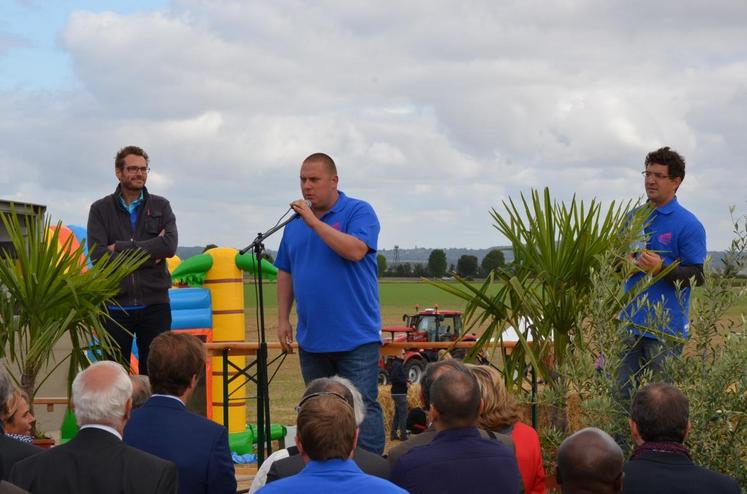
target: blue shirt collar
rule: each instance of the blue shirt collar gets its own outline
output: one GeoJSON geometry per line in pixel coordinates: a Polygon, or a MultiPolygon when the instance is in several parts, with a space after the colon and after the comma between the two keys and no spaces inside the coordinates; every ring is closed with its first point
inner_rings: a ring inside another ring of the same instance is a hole
{"type": "Polygon", "coordinates": [[[362,472],[355,462],[350,459],[346,460],[336,459],[330,459],[332,460],[320,461],[311,460],[305,467],[303,472],[312,474],[317,473],[337,472],[344,471],[342,472],[358,473],[362,472]]]}
{"type": "Polygon", "coordinates": [[[142,190],[141,191],[139,197],[129,205],[125,202],[123,195],[120,193],[118,197],[120,205],[131,214],[143,202],[144,198],[144,194],[142,190]]]}
{"type": "Polygon", "coordinates": [[[671,201],[660,207],[655,209],[658,214],[662,214],[667,215],[672,213],[678,206],[677,196],[674,196],[671,201]]]}
{"type": "Polygon", "coordinates": [[[347,196],[340,190],[338,190],[338,197],[335,203],[329,211],[324,215],[331,213],[337,213],[341,211],[348,200],[347,196]]]}

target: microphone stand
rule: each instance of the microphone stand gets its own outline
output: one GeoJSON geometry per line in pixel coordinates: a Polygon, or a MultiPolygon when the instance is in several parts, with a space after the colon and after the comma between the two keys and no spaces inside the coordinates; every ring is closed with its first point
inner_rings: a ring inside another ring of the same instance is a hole
{"type": "Polygon", "coordinates": [[[264,251],[263,240],[282,228],[295,217],[295,216],[263,233],[259,233],[251,244],[239,252],[243,254],[250,250],[254,252],[256,264],[256,277],[258,296],[259,323],[258,332],[259,346],[257,356],[257,455],[258,465],[262,464],[265,458],[265,448],[268,455],[272,453],[271,423],[270,414],[269,385],[267,367],[267,346],[264,315],[264,304],[261,262],[264,251]]]}

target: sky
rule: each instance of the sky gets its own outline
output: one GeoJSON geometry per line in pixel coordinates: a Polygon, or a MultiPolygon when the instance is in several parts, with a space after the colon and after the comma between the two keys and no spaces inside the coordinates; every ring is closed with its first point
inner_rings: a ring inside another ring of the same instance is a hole
{"type": "MultiPolygon", "coordinates": [[[[502,202],[547,186],[558,200],[626,201],[643,197],[643,159],[649,151],[668,145],[687,159],[687,174],[678,194],[680,202],[698,216],[706,228],[709,250],[725,249],[733,237],[729,206],[736,206],[736,215],[747,214],[747,2],[731,0],[693,1],[508,0],[312,1],[175,0],[171,1],[0,0],[0,198],[45,204],[54,221],[85,226],[90,203],[115,189],[113,158],[119,148],[134,143],[150,154],[149,192],[168,197],[177,217],[180,246],[215,244],[240,248],[273,225],[299,195],[299,165],[307,155],[319,151],[332,155],[338,166],[340,191],[373,204],[382,225],[378,248],[445,247],[483,248],[507,243],[492,225],[491,208],[503,211],[502,202]]],[[[267,248],[277,249],[280,234],[266,240],[267,248]]]]}

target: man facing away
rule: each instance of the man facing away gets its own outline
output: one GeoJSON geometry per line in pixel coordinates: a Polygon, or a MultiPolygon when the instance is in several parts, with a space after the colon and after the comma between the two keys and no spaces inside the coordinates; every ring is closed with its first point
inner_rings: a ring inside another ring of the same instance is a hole
{"type": "Polygon", "coordinates": [[[382,454],[385,440],[382,412],[377,400],[378,388],[377,384],[379,352],[382,341],[376,262],[375,258],[380,225],[373,208],[366,202],[351,198],[338,189],[337,167],[327,154],[315,153],[306,158],[301,166],[300,177],[303,199],[290,204],[300,218],[286,225],[275,263],[277,268],[278,338],[285,352],[290,352],[293,333],[289,318],[294,299],[298,318],[297,336],[302,375],[306,384],[317,378],[338,375],[350,379],[363,396],[367,409],[366,417],[360,428],[360,446],[377,454],[382,454]]]}
{"type": "MultiPolygon", "coordinates": [[[[429,412],[431,408],[431,400],[430,393],[431,387],[435,380],[443,374],[449,371],[461,372],[472,377],[471,371],[460,361],[453,359],[448,359],[430,363],[427,365],[420,383],[420,399],[424,411],[429,412]]],[[[433,423],[429,421],[427,429],[419,434],[409,436],[407,440],[390,449],[387,456],[390,466],[394,466],[401,457],[413,448],[430,443],[438,433],[433,423]]],[[[510,435],[479,429],[481,437],[496,440],[508,447],[512,451],[514,451],[514,444],[510,435]]]]}
{"type": "Polygon", "coordinates": [[[268,484],[258,492],[265,494],[285,493],[334,494],[347,494],[353,492],[360,494],[404,494],[404,491],[386,480],[363,473],[352,459],[358,435],[352,406],[345,397],[335,392],[319,392],[306,395],[298,405],[296,445],[306,464],[305,468],[298,474],[268,484]]]}
{"type": "Polygon", "coordinates": [[[194,391],[200,375],[205,367],[206,357],[204,345],[200,339],[192,335],[178,332],[168,332],[160,335],[153,340],[149,357],[149,377],[153,393],[143,406],[135,410],[124,431],[124,441],[134,447],[175,463],[179,470],[179,494],[232,494],[236,492],[236,482],[234,468],[229,448],[226,428],[188,410],[186,406],[194,391]]]}
{"type": "Polygon", "coordinates": [[[670,384],[662,382],[648,385],[640,389],[634,398],[631,412],[630,425],[632,436],[636,447],[630,459],[624,466],[625,478],[623,492],[634,494],[665,494],[669,493],[688,494],[702,493],[717,494],[725,493],[736,494],[740,492],[737,482],[729,477],[695,465],[684,442],[691,427],[689,420],[689,402],[682,392],[670,384]]]}
{"type": "Polygon", "coordinates": [[[481,437],[477,424],[481,405],[481,396],[477,381],[471,374],[455,371],[447,371],[435,380],[430,391],[432,421],[438,433],[429,444],[414,448],[400,458],[394,466],[391,477],[392,481],[412,494],[425,494],[463,492],[472,494],[489,493],[520,493],[521,480],[515,456],[509,448],[497,441],[481,437]]]}
{"type": "Polygon", "coordinates": [[[661,280],[650,287],[623,311],[622,318],[628,322],[627,347],[618,371],[618,385],[622,398],[629,399],[638,373],[645,367],[657,372],[667,356],[679,356],[683,345],[666,341],[644,329],[657,324],[656,305],[663,304],[664,315],[668,320],[668,325],[659,324],[657,331],[681,339],[687,339],[689,335],[689,315],[690,281],[692,277],[697,285],[703,284],[703,265],[707,253],[705,231],[701,223],[694,215],[679,204],[676,193],[685,176],[685,159],[667,146],[647,154],[645,159],[644,182],[649,205],[654,208],[644,229],[646,240],[645,248],[632,254],[631,259],[639,271],[626,281],[625,290],[630,291],[648,273],[655,276],[663,269],[675,262],[680,263],[661,280]],[[636,307],[643,296],[647,297],[648,306],[636,307]]]}
{"type": "Polygon", "coordinates": [[[621,492],[623,484],[623,468],[624,458],[620,446],[605,432],[596,428],[585,428],[571,435],[562,442],[558,450],[556,478],[563,494],[615,494],[621,492]]]}
{"type": "Polygon", "coordinates": [[[80,429],[76,437],[65,444],[55,447],[16,463],[11,472],[10,482],[35,494],[95,494],[114,492],[126,494],[167,493],[172,494],[177,492],[177,470],[174,464],[124,444],[121,439],[124,427],[130,416],[132,384],[122,365],[109,361],[99,361],[77,375],[72,386],[73,407],[80,429]]]}
{"type": "Polygon", "coordinates": [[[106,255],[113,258],[124,252],[138,250],[146,252],[149,257],[142,266],[123,280],[114,304],[108,308],[111,319],[104,319],[104,328],[113,338],[125,364],[129,364],[133,335],[137,338],[139,361],[139,373],[148,374],[147,362],[150,343],[157,335],[171,328],[171,314],[168,291],[171,286],[171,280],[165,259],[175,254],[178,240],[175,216],[167,199],[150,194],[145,186],[149,170],[149,157],[143,149],[135,146],[127,146],[119,151],[115,158],[115,174],[119,182],[115,192],[91,204],[88,220],[87,233],[88,246],[94,263],[106,255]]]}

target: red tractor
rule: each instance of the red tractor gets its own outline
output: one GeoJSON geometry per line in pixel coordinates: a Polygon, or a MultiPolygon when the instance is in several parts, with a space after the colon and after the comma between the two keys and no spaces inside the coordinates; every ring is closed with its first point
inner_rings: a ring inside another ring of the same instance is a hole
{"type": "MultiPolygon", "coordinates": [[[[389,332],[391,341],[404,342],[445,342],[454,341],[462,334],[462,311],[442,311],[437,308],[431,308],[420,311],[416,308],[416,315],[403,315],[404,326],[388,326],[383,328],[383,332],[389,332]]],[[[410,383],[420,383],[425,367],[428,363],[438,360],[438,350],[414,347],[405,349],[404,360],[404,367],[410,383]]],[[[389,375],[388,371],[392,356],[385,360],[381,358],[379,368],[379,384],[389,384],[389,375]]],[[[466,354],[465,349],[460,348],[450,351],[453,358],[463,359],[466,354]]],[[[465,336],[461,341],[475,341],[478,336],[471,334],[465,336]]],[[[477,358],[480,363],[484,360],[481,356],[477,358]]]]}

